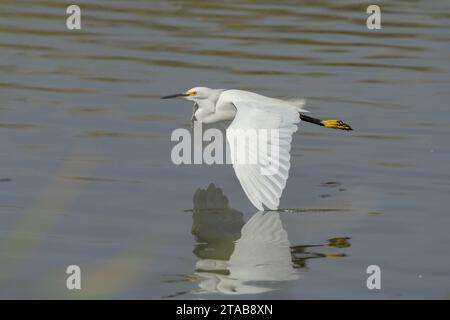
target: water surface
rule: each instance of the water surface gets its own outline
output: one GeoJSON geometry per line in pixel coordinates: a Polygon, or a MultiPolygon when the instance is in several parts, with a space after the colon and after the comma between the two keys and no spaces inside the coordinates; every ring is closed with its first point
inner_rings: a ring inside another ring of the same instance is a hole
{"type": "Polygon", "coordinates": [[[26,6],[16,1],[3,1],[0,11],[0,155],[0,298],[188,298],[255,298],[259,299],[364,298],[450,298],[449,216],[450,172],[449,115],[450,9],[449,1],[381,1],[383,30],[369,31],[365,26],[367,4],[356,1],[140,1],[77,1],[82,9],[82,31],[65,30],[65,6],[59,0],[30,1],[26,6]],[[191,105],[178,101],[161,101],[158,97],[198,85],[252,90],[269,96],[307,98],[307,107],[315,116],[343,119],[356,129],[351,133],[329,130],[303,123],[293,142],[291,174],[280,205],[291,211],[259,213],[249,204],[230,166],[174,166],[170,160],[170,135],[175,128],[189,128],[191,105]],[[67,291],[65,268],[72,263],[82,268],[82,291],[67,291]],[[375,264],[382,268],[382,289],[369,291],[366,286],[366,267],[375,264]]]}

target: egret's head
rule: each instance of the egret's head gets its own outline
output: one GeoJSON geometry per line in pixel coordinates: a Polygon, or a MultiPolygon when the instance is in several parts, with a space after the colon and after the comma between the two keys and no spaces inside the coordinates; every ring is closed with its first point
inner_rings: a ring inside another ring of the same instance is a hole
{"type": "Polygon", "coordinates": [[[204,87],[195,87],[191,89],[190,89],[183,93],[179,93],[166,96],[162,97],[162,99],[166,99],[180,97],[190,101],[195,101],[212,98],[216,95],[216,90],[210,88],[204,87]]]}

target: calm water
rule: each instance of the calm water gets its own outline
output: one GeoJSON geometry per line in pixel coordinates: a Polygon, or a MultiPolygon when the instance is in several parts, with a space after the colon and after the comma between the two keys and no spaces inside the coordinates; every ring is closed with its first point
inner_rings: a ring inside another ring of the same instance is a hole
{"type": "Polygon", "coordinates": [[[449,116],[450,100],[450,4],[447,0],[424,1],[381,1],[383,30],[370,32],[365,26],[367,4],[356,1],[138,1],[76,1],[82,8],[82,31],[65,30],[65,5],[55,0],[23,2],[3,0],[0,12],[0,155],[0,298],[162,298],[167,299],[240,298],[275,299],[344,298],[450,298],[450,170],[449,116]],[[303,124],[293,141],[291,174],[281,204],[292,211],[256,213],[241,189],[231,166],[174,166],[170,160],[172,130],[190,125],[191,105],[181,101],[162,101],[157,97],[199,85],[253,90],[270,96],[307,98],[307,108],[317,117],[341,118],[356,128],[351,134],[303,124]],[[82,270],[82,290],[76,292],[65,289],[67,265],[78,264],[82,270]],[[366,267],[373,264],[382,267],[382,290],[366,289],[366,267]]]}

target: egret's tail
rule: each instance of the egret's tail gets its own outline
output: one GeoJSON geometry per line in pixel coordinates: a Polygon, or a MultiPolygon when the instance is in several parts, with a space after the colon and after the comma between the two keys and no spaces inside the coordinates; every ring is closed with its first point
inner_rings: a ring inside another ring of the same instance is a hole
{"type": "Polygon", "coordinates": [[[300,119],[303,121],[311,123],[329,128],[344,130],[348,131],[353,130],[349,125],[340,120],[335,120],[331,119],[323,120],[315,118],[310,117],[303,114],[300,114],[300,119]]]}
{"type": "Polygon", "coordinates": [[[301,99],[293,98],[291,99],[285,99],[281,100],[280,98],[281,101],[297,108],[298,112],[304,112],[308,113],[309,111],[302,108],[305,106],[305,99],[301,99]]]}

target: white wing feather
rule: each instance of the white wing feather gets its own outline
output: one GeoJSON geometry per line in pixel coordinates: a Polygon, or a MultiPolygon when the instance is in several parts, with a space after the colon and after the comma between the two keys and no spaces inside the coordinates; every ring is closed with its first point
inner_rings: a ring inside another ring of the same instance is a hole
{"type": "Polygon", "coordinates": [[[297,125],[300,121],[299,112],[300,107],[287,104],[282,100],[278,103],[271,99],[271,101],[260,101],[243,100],[232,101],[237,110],[236,116],[227,130],[246,129],[278,129],[279,135],[277,141],[267,140],[267,148],[258,148],[258,144],[248,144],[249,150],[246,151],[250,154],[257,155],[260,161],[256,164],[244,164],[236,162],[236,153],[241,152],[234,146],[227,132],[227,139],[229,143],[233,166],[238,179],[247,196],[254,206],[259,210],[264,210],[264,206],[273,210],[277,209],[279,205],[279,201],[288,178],[290,166],[290,154],[292,134],[297,131],[297,125]],[[261,163],[263,159],[277,166],[278,170],[272,175],[264,175],[261,163]],[[271,148],[270,144],[278,143],[279,152],[278,156],[271,155],[271,148]]]}

